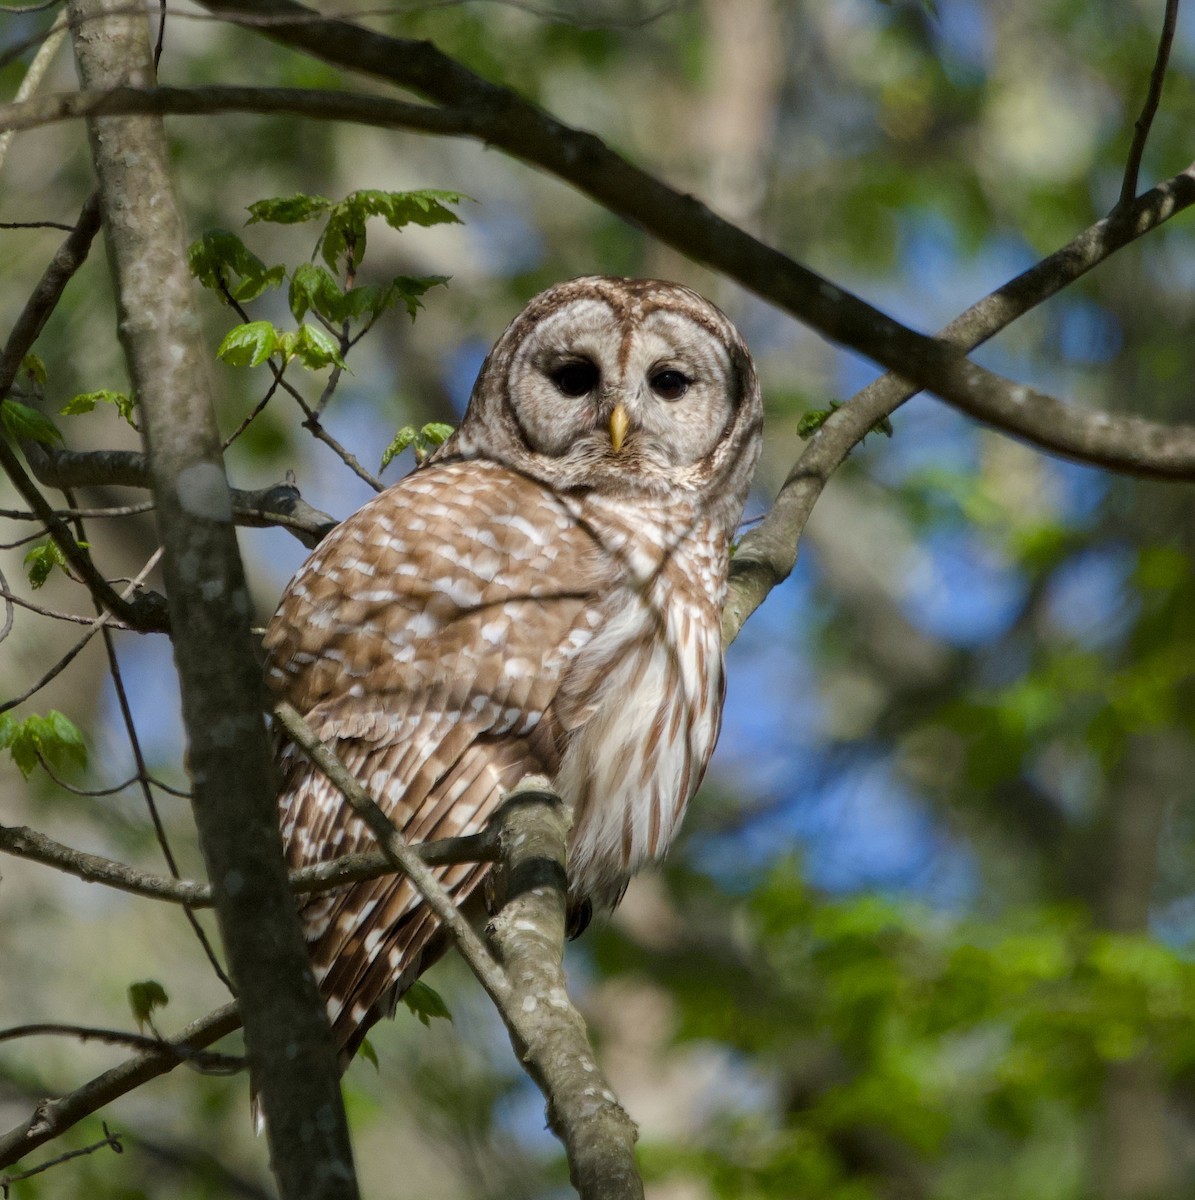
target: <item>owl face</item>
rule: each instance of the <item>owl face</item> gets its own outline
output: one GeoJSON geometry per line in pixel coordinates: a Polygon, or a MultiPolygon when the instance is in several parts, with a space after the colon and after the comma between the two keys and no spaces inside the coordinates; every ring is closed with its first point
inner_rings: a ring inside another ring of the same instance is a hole
{"type": "Polygon", "coordinates": [[[504,333],[483,366],[460,431],[444,448],[446,454],[497,459],[558,488],[592,488],[615,495],[715,492],[740,509],[759,453],[761,406],[753,365],[740,336],[723,313],[686,287],[661,281],[589,277],[562,283],[534,298],[504,333]]]}
{"type": "Polygon", "coordinates": [[[666,307],[656,308],[629,322],[601,297],[579,297],[535,325],[518,347],[508,369],[507,389],[531,450],[548,457],[605,464],[617,470],[640,469],[648,463],[663,470],[696,463],[708,456],[734,414],[735,370],[727,347],[684,311],[666,307]]]}

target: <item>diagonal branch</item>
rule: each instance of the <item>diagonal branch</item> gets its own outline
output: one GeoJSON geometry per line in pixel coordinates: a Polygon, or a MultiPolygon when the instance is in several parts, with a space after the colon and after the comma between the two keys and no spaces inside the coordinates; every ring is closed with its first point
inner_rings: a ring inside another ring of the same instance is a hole
{"type": "MultiPolygon", "coordinates": [[[[482,982],[493,997],[519,1056],[549,1100],[548,1119],[567,1150],[573,1180],[583,1200],[642,1200],[642,1187],[634,1162],[635,1127],[612,1094],[599,1069],[582,1019],[568,997],[562,963],[566,908],[565,865],[567,819],[559,798],[543,790],[545,780],[527,779],[509,795],[491,830],[477,838],[408,846],[380,812],[372,821],[383,834],[381,855],[351,855],[326,869],[372,860],[370,876],[351,874],[351,878],[375,877],[378,858],[391,870],[412,866],[413,881],[430,904],[444,910],[454,931],[462,927],[488,974],[482,982]],[[491,925],[490,938],[502,961],[499,966],[426,867],[447,862],[492,860],[498,847],[505,904],[491,925]]],[[[166,1045],[153,1047],[59,1099],[41,1102],[30,1119],[0,1139],[0,1167],[5,1167],[116,1098],[176,1066],[240,1025],[235,1005],[230,1005],[187,1027],[166,1045]]],[[[69,850],[31,831],[0,828],[0,847],[107,882],[146,884],[146,877],[99,858],[69,850]]],[[[292,710],[283,709],[278,719],[359,812],[373,804],[355,780],[292,710]]],[[[164,892],[186,887],[188,902],[198,904],[202,893],[197,885],[161,880],[152,886],[164,892]]],[[[293,883],[315,879],[316,871],[294,873],[293,883]]],[[[349,870],[335,882],[350,881],[349,870]]]]}
{"type": "Polygon", "coordinates": [[[563,805],[542,777],[526,777],[506,798],[499,815],[502,856],[500,874],[506,891],[505,905],[491,925],[491,940],[502,961],[497,963],[437,879],[358,782],[289,704],[281,703],[274,712],[286,733],[333,783],[374,834],[384,855],[407,874],[499,1010],[518,1056],[547,1099],[549,1123],[566,1148],[573,1183],[584,1200],[642,1200],[643,1191],[634,1156],[635,1127],[600,1074],[583,1020],[568,997],[562,962],[566,922],[566,840],[569,821],[563,805]]]}
{"type": "MultiPolygon", "coordinates": [[[[918,392],[918,386],[893,373],[872,382],[833,414],[811,440],[790,471],[766,519],[742,538],[731,565],[730,591],[723,613],[723,642],[728,646],[770,590],[789,576],[796,562],[798,542],[813,506],[830,477],[873,426],[918,392]]],[[[976,303],[940,331],[938,337],[970,351],[1101,263],[1109,256],[1195,203],[1195,163],[1180,174],[1148,191],[1123,210],[1090,226],[1068,244],[976,303]]]]}
{"type": "Polygon", "coordinates": [[[13,1164],[34,1149],[57,1137],[78,1122],[118,1098],[185,1062],[190,1054],[211,1044],[240,1027],[240,1017],[235,1003],[230,1003],[187,1026],[168,1042],[168,1048],[154,1047],[132,1057],[64,1096],[40,1101],[29,1118],[0,1138],[0,1168],[13,1164]]]}
{"type": "Polygon", "coordinates": [[[1085,411],[977,365],[948,342],[918,333],[720,217],[695,198],[675,190],[610,150],[595,135],[564,125],[514,92],[483,80],[427,42],[400,40],[318,15],[288,0],[208,0],[207,7],[247,25],[255,12],[269,15],[266,35],[347,69],[359,70],[442,101],[440,108],[348,93],[246,88],[140,89],[84,93],[0,107],[0,125],[28,124],[93,112],[301,111],[316,119],[349,119],[367,124],[478,139],[548,171],[683,254],[731,278],[826,336],[909,378],[970,416],[1054,453],[1127,474],[1168,479],[1195,480],[1195,427],[1167,427],[1134,416],[1085,411]]]}

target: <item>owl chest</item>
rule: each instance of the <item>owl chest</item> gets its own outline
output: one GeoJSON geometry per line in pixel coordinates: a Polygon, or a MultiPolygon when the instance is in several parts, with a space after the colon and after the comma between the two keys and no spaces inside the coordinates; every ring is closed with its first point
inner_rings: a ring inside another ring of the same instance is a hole
{"type": "Polygon", "coordinates": [[[651,594],[635,596],[607,625],[574,666],[588,688],[580,718],[556,776],[557,789],[574,810],[569,867],[571,890],[601,906],[616,903],[630,876],[645,863],[663,856],[676,832],[688,802],[700,782],[716,740],[720,719],[722,679],[720,632],[712,605],[672,601],[666,609],[651,594]]]}

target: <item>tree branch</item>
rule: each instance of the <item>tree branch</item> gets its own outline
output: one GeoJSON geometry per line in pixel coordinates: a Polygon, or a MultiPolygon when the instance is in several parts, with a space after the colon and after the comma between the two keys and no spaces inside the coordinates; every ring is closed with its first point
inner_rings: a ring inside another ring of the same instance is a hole
{"type": "MultiPolygon", "coordinates": [[[[61,488],[100,486],[151,487],[151,479],[146,457],[142,452],[126,450],[68,451],[31,443],[26,447],[26,457],[31,470],[43,486],[61,488]]],[[[302,499],[299,489],[289,479],[285,482],[253,490],[230,489],[234,523],[247,527],[283,527],[311,549],[339,522],[330,515],[315,508],[302,499]]]]}
{"type": "MultiPolygon", "coordinates": [[[[261,713],[262,683],[250,640],[248,599],[231,516],[231,505],[208,379],[208,363],[186,263],[184,228],[174,195],[164,130],[158,117],[101,117],[87,122],[119,308],[119,330],[143,418],[143,431],[164,553],[163,561],[194,791],[192,805],[225,948],[239,995],[248,1053],[265,1111],[273,1168],[283,1200],[356,1200],[358,1193],[332,1035],[309,963],[304,939],[287,880],[278,826],[272,757],[261,713]]],[[[116,0],[67,0],[73,41],[82,82],[89,88],[153,84],[152,57],[145,14],[120,15],[116,0]]]]}
{"type": "Polygon", "coordinates": [[[419,132],[476,138],[548,171],[685,255],[729,277],[836,342],[853,348],[972,416],[1053,453],[1131,475],[1195,481],[1195,426],[1163,426],[1137,417],[1080,410],[972,363],[954,345],[916,332],[722,218],[693,197],[678,192],[609,149],[593,134],[564,125],[514,92],[482,79],[429,43],[393,38],[340,21],[325,18],[289,0],[207,0],[206,7],[237,23],[252,25],[255,12],[270,16],[263,30],[270,37],[346,69],[361,71],[441,101],[439,108],[347,93],[248,88],[134,89],[41,99],[0,108],[0,125],[22,125],[94,112],[300,111],[316,119],[340,119],[419,132]]]}
{"type": "Polygon", "coordinates": [[[492,923],[493,942],[503,961],[497,963],[437,879],[358,782],[289,704],[281,703],[274,713],[289,737],[328,778],[371,829],[384,855],[404,871],[449,935],[500,1012],[518,1056],[547,1099],[549,1123],[566,1148],[573,1182],[584,1200],[641,1200],[643,1192],[634,1157],[635,1128],[599,1071],[583,1021],[569,999],[562,964],[565,930],[566,838],[569,821],[560,800],[541,777],[527,777],[507,797],[499,814],[504,869],[500,872],[510,902],[492,923]]]}
{"type": "MultiPolygon", "coordinates": [[[[772,588],[789,576],[796,562],[798,542],[812,508],[832,474],[874,425],[919,391],[917,385],[891,372],[867,386],[828,418],[797,459],[764,521],[743,537],[732,560],[730,588],[723,615],[723,642],[728,646],[772,588]]],[[[1104,261],[1109,256],[1195,203],[1195,164],[1149,191],[1123,209],[1089,227],[1069,243],[973,305],[939,332],[937,337],[970,351],[1104,261]]]]}
{"type": "Polygon", "coordinates": [[[506,970],[509,990],[502,1009],[516,1054],[547,1099],[547,1122],[566,1148],[572,1182],[583,1200],[643,1200],[643,1187],[634,1156],[637,1129],[600,1072],[583,1019],[569,998],[562,959],[567,913],[566,843],[571,816],[544,779],[528,778],[506,800],[499,816],[503,849],[500,884],[506,900],[487,930],[506,970]]]}
{"type": "MultiPolygon", "coordinates": [[[[167,877],[133,868],[107,858],[71,848],[27,827],[0,826],[0,852],[46,865],[90,883],[97,883],[137,896],[175,903],[198,909],[213,907],[211,885],[167,877]]],[[[395,873],[396,867],[382,852],[350,854],[327,862],[289,872],[289,887],[297,894],[314,893],[395,873]]],[[[496,833],[486,832],[478,835],[428,842],[410,848],[428,866],[497,861],[499,853],[496,833]]]]}
{"type": "Polygon", "coordinates": [[[57,1099],[44,1099],[36,1105],[29,1119],[0,1138],[0,1168],[9,1166],[34,1149],[59,1136],[79,1121],[114,1100],[186,1061],[189,1054],[205,1047],[239,1028],[241,1023],[236,1003],[230,1003],[189,1025],[162,1047],[147,1050],[100,1074],[79,1088],[57,1099]]]}
{"type": "Polygon", "coordinates": [[[1153,121],[1159,107],[1178,16],[1179,0],[1166,0],[1166,5],[1161,35],[1143,108],[1134,125],[1134,134],[1126,162],[1121,191],[1117,208],[1121,209],[1130,204],[1136,195],[1140,166],[1153,121]]]}
{"type": "MultiPolygon", "coordinates": [[[[452,930],[461,928],[490,968],[487,986],[510,1033],[515,1050],[547,1097],[549,1122],[566,1147],[573,1181],[584,1200],[639,1200],[643,1193],[632,1154],[636,1131],[600,1072],[582,1020],[568,997],[562,963],[565,916],[565,863],[567,818],[559,798],[545,790],[546,780],[527,779],[510,794],[491,830],[475,839],[458,839],[411,848],[386,822],[382,856],[352,855],[326,867],[345,870],[335,883],[370,877],[355,874],[355,863],[382,858],[392,871],[405,859],[422,878],[421,895],[449,915],[452,930]],[[498,966],[426,866],[463,861],[488,861],[498,852],[502,865],[499,885],[505,893],[505,904],[492,923],[489,935],[503,962],[498,966]]],[[[117,1097],[176,1067],[179,1062],[239,1026],[239,1016],[232,1004],[189,1026],[166,1045],[149,1049],[58,1100],[41,1102],[30,1120],[0,1139],[0,1167],[5,1167],[117,1097]]],[[[28,856],[110,883],[113,875],[141,884],[146,877],[101,859],[70,850],[30,831],[0,828],[0,849],[28,847],[28,856]]],[[[291,710],[278,714],[281,722],[359,812],[373,804],[353,778],[291,710]]],[[[184,887],[189,904],[198,905],[202,894],[197,885],[160,880],[162,893],[184,887]]],[[[316,870],[292,876],[314,880],[316,870]]]]}

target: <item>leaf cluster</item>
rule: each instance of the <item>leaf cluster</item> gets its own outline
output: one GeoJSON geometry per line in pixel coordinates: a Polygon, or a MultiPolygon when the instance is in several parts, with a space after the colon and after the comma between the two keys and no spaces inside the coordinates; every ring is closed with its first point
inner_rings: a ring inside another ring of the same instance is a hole
{"type": "Polygon", "coordinates": [[[34,714],[20,721],[10,713],[0,714],[0,751],[7,749],[23,775],[28,777],[41,759],[57,771],[69,767],[85,768],[87,763],[87,750],[81,733],[71,720],[58,710],[52,710],[43,715],[34,714]]]}

